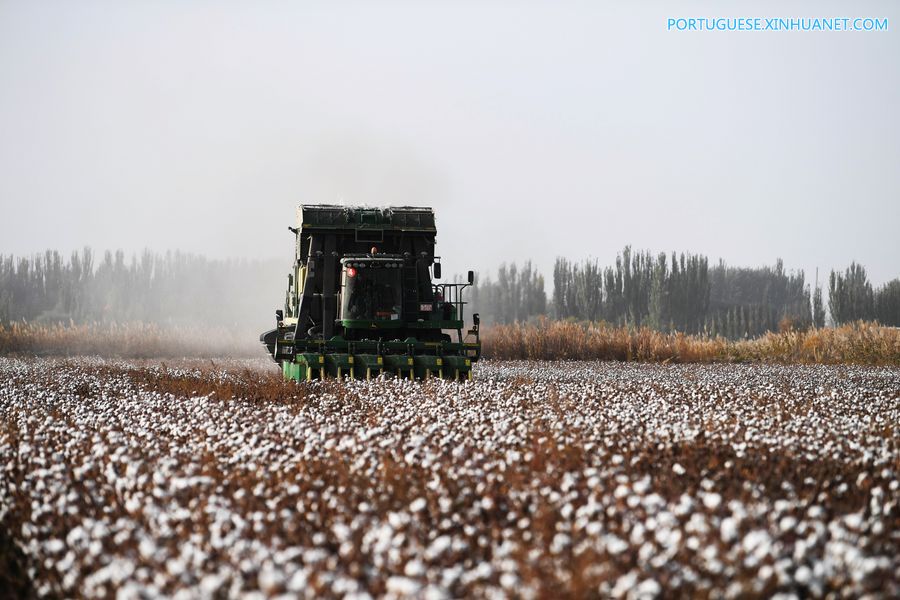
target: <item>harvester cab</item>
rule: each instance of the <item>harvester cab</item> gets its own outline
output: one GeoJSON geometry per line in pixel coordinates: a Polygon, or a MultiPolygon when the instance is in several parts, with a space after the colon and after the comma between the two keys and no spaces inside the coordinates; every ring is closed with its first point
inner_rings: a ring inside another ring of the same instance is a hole
{"type": "Polygon", "coordinates": [[[434,283],[441,275],[441,265],[434,253],[436,228],[433,209],[417,207],[396,207],[380,208],[307,205],[298,208],[298,226],[288,228],[296,235],[295,258],[288,280],[284,309],[276,311],[276,328],[261,334],[260,339],[276,362],[280,363],[286,378],[301,380],[348,377],[366,379],[382,374],[417,379],[471,379],[473,363],[479,359],[481,350],[478,314],[472,315],[472,326],[463,337],[466,304],[462,291],[474,283],[474,274],[470,271],[466,283],[434,283]]]}

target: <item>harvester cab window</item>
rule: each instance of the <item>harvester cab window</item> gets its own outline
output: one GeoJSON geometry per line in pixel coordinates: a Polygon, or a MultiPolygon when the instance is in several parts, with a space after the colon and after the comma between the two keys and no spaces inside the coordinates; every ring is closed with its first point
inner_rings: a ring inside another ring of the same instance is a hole
{"type": "Polygon", "coordinates": [[[360,263],[346,263],[343,274],[342,307],[341,320],[400,320],[402,299],[401,288],[401,269],[392,264],[358,262],[360,263]]]}

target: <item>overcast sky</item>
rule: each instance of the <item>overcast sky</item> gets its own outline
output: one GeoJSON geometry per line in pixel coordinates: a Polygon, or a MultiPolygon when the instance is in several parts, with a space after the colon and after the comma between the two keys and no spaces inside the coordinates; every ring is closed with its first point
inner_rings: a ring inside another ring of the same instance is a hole
{"type": "Polygon", "coordinates": [[[595,257],[608,264],[625,244],[654,251],[691,250],[738,265],[772,264],[778,256],[811,278],[854,260],[864,263],[876,284],[900,275],[900,4],[895,2],[789,3],[735,2],[682,3],[590,2],[372,2],[353,4],[282,2],[0,2],[0,253],[29,253],[51,247],[68,252],[77,247],[179,249],[220,257],[291,258],[294,209],[300,202],[434,205],[439,225],[438,247],[448,273],[493,270],[502,261],[533,259],[549,278],[555,256],[595,257]],[[889,17],[890,32],[666,32],[666,18],[684,16],[889,17]]]}

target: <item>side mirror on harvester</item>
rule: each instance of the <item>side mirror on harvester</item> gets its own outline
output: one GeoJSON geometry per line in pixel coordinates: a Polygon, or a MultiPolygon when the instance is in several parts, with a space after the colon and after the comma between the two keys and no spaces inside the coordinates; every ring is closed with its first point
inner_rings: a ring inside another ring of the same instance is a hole
{"type": "Polygon", "coordinates": [[[469,272],[468,270],[468,284],[473,286],[474,282],[474,271],[470,270],[469,272]]]}
{"type": "Polygon", "coordinates": [[[440,279],[441,277],[441,263],[434,263],[433,266],[433,275],[435,279],[440,279]]]}
{"type": "Polygon", "coordinates": [[[277,323],[281,323],[283,320],[283,310],[276,310],[275,313],[277,323]]]}

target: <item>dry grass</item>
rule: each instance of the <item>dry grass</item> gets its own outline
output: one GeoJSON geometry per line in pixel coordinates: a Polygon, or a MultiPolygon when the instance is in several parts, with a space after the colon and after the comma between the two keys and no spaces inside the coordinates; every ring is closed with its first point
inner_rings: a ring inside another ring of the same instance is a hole
{"type": "MultiPolygon", "coordinates": [[[[789,364],[852,364],[900,366],[900,329],[861,322],[836,328],[811,329],[803,331],[788,329],[749,340],[730,341],[723,338],[663,333],[646,328],[619,328],[598,324],[553,321],[546,319],[533,324],[499,325],[485,328],[484,357],[498,359],[561,360],[602,360],[675,363],[749,362],[771,362],[789,364]]],[[[0,355],[82,356],[87,355],[124,358],[177,358],[260,357],[265,355],[255,333],[196,327],[168,327],[139,323],[103,325],[44,325],[15,323],[10,326],[0,326],[0,355]]]]}
{"type": "Polygon", "coordinates": [[[258,334],[221,327],[165,327],[160,325],[132,322],[123,324],[49,325],[30,323],[14,323],[8,326],[0,325],[0,355],[19,354],[49,356],[70,356],[87,355],[128,358],[158,358],[181,357],[203,358],[214,357],[259,357],[265,353],[258,341],[258,334]]]}
{"type": "Polygon", "coordinates": [[[776,333],[771,332],[752,340],[729,341],[724,338],[663,333],[645,328],[636,329],[611,327],[605,324],[595,324],[542,320],[532,324],[499,325],[486,329],[484,337],[484,356],[497,359],[563,360],[613,360],[618,361],[699,363],[760,361],[778,363],[900,365],[900,329],[861,322],[836,328],[810,329],[805,331],[789,330],[776,333]]]}

